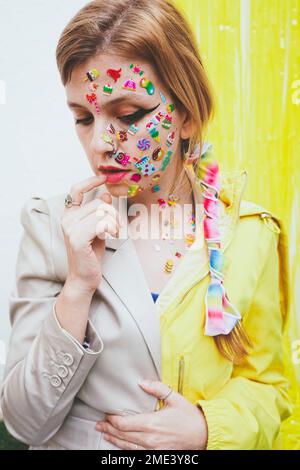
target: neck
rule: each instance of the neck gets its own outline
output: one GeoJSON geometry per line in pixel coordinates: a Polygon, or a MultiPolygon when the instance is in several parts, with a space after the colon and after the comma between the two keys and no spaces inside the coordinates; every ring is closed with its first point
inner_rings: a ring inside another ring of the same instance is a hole
{"type": "MultiPolygon", "coordinates": [[[[147,209],[147,213],[150,215],[152,205],[159,206],[158,199],[163,199],[167,204],[169,198],[172,194],[178,197],[176,204],[178,205],[191,204],[193,208],[193,199],[192,186],[189,178],[181,162],[178,166],[170,169],[157,183],[161,189],[157,192],[152,192],[150,188],[145,189],[132,198],[128,198],[128,210],[132,204],[141,204],[147,209]]],[[[129,223],[132,217],[128,217],[129,223]]]]}

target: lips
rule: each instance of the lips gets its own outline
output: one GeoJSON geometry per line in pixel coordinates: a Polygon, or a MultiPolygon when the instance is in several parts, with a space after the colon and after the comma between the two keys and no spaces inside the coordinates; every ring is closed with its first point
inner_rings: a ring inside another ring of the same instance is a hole
{"type": "Polygon", "coordinates": [[[105,167],[99,167],[99,171],[101,171],[106,177],[106,182],[111,183],[117,183],[121,181],[130,171],[131,170],[125,170],[112,166],[107,166],[105,167]]]}

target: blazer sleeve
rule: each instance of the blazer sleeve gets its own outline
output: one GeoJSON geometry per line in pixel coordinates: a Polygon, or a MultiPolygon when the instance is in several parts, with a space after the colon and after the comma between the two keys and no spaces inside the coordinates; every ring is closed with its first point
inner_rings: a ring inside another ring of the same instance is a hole
{"type": "Polygon", "coordinates": [[[75,396],[81,387],[103,348],[103,343],[89,320],[86,333],[89,345],[87,349],[61,327],[55,315],[55,300],[61,289],[61,284],[55,275],[53,265],[53,255],[51,247],[50,213],[46,200],[39,198],[31,198],[26,201],[21,210],[21,222],[24,229],[17,256],[15,284],[11,291],[9,301],[9,309],[12,328],[3,384],[1,392],[1,403],[5,425],[10,433],[19,440],[31,445],[39,445],[47,441],[59,429],[71,407],[75,396]]]}
{"type": "Polygon", "coordinates": [[[243,319],[243,324],[253,344],[248,356],[242,364],[234,366],[232,377],[218,393],[208,400],[200,400],[195,403],[201,408],[206,418],[208,429],[208,438],[207,449],[240,449],[244,450],[257,449],[272,449],[280,429],[281,421],[290,416],[291,412],[291,401],[288,393],[289,383],[285,375],[283,352],[284,319],[287,313],[283,311],[285,303],[283,299],[286,279],[280,268],[282,264],[279,247],[279,234],[265,227],[263,241],[265,248],[265,256],[262,260],[262,268],[250,309],[246,313],[243,319]]]}

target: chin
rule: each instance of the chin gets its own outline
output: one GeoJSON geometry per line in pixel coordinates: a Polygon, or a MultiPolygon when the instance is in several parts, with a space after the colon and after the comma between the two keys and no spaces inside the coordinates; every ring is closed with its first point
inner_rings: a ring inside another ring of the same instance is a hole
{"type": "Polygon", "coordinates": [[[118,197],[123,196],[127,197],[128,193],[128,186],[126,185],[119,184],[105,183],[106,188],[109,193],[114,197],[118,197]]]}

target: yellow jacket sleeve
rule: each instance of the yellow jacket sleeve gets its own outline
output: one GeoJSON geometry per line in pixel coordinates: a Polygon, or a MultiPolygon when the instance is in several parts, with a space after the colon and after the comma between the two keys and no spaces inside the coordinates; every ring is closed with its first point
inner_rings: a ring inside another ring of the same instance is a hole
{"type": "Polygon", "coordinates": [[[232,377],[220,391],[209,400],[199,400],[196,404],[202,408],[208,425],[208,438],[207,449],[240,449],[244,450],[253,449],[272,449],[275,440],[279,432],[281,421],[287,418],[291,413],[291,403],[288,393],[289,383],[284,374],[283,351],[283,335],[284,317],[282,297],[282,292],[284,281],[281,275],[279,252],[278,248],[279,234],[266,228],[265,252],[266,256],[262,263],[262,269],[256,287],[251,306],[244,316],[243,324],[253,344],[244,363],[234,366],[232,377]]]}

